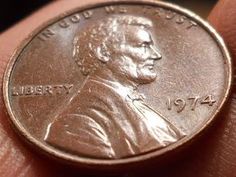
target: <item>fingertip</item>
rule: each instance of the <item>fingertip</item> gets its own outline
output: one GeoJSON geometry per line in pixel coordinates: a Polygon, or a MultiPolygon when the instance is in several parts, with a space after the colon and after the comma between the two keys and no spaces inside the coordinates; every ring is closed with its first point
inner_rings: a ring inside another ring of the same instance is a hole
{"type": "Polygon", "coordinates": [[[208,18],[209,21],[216,29],[222,36],[229,48],[231,52],[233,58],[235,58],[236,56],[236,11],[236,1],[234,0],[220,0],[214,8],[210,14],[208,18]]]}

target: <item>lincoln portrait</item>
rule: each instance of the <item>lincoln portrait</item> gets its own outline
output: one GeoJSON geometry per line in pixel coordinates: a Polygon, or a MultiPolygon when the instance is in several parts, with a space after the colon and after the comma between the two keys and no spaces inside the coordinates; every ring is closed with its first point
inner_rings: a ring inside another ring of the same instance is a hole
{"type": "Polygon", "coordinates": [[[116,159],[129,157],[160,149],[174,143],[185,136],[183,131],[145,102],[145,95],[138,92],[138,86],[146,84],[150,84],[157,79],[157,72],[154,66],[156,62],[162,58],[161,54],[153,37],[152,31],[153,25],[152,21],[147,18],[128,15],[113,15],[95,22],[85,28],[78,31],[71,43],[73,46],[73,61],[78,67],[80,71],[86,78],[76,93],[76,96],[71,99],[69,104],[48,126],[45,141],[52,146],[79,156],[86,157],[104,159],[116,159]]]}

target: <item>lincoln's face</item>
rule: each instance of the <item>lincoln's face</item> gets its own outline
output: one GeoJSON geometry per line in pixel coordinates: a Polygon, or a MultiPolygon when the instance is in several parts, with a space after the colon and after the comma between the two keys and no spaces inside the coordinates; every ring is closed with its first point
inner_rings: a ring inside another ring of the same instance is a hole
{"type": "Polygon", "coordinates": [[[116,67],[114,69],[118,71],[118,70],[128,79],[134,82],[141,84],[149,83],[155,80],[157,76],[156,72],[154,70],[154,66],[155,60],[157,60],[161,58],[160,54],[157,50],[152,39],[151,35],[147,29],[140,27],[139,27],[130,26],[125,29],[124,35],[125,33],[124,40],[119,49],[120,56],[116,63],[116,67]]]}

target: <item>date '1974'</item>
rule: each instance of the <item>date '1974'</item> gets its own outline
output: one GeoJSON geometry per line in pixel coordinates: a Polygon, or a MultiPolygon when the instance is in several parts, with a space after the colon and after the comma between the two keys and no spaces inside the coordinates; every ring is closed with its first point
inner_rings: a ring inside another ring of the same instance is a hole
{"type": "Polygon", "coordinates": [[[201,97],[199,96],[189,97],[185,99],[181,98],[171,99],[172,98],[167,98],[167,103],[166,101],[167,109],[170,110],[176,110],[177,113],[179,113],[183,111],[188,107],[190,110],[194,111],[198,105],[204,105],[204,104],[209,106],[213,106],[216,101],[213,95],[208,95],[206,96],[201,97]]]}

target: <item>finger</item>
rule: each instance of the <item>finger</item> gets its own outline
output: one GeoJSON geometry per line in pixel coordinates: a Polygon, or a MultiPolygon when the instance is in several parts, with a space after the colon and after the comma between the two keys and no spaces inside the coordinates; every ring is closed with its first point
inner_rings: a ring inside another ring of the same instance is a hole
{"type": "Polygon", "coordinates": [[[231,51],[231,53],[234,60],[236,57],[236,12],[235,7],[236,9],[236,1],[234,0],[221,0],[215,7],[212,11],[208,19],[219,32],[223,37],[228,46],[231,51]]]}
{"type": "MultiPolygon", "coordinates": [[[[19,138],[12,130],[7,120],[8,117],[4,110],[2,98],[0,100],[0,176],[4,176],[8,177],[15,176],[23,176],[32,177],[41,176],[46,177],[57,176],[63,176],[60,171],[60,167],[56,165],[53,167],[49,161],[42,159],[29,150],[25,145],[18,140],[19,138]]],[[[34,30],[43,23],[48,20],[70,9],[80,6],[91,3],[95,0],[80,1],[76,0],[63,0],[59,1],[56,1],[41,9],[26,19],[20,22],[7,31],[0,35],[0,80],[2,80],[3,75],[6,65],[14,51],[25,38],[34,30]]],[[[104,0],[96,0],[98,2],[104,0]]]]}

